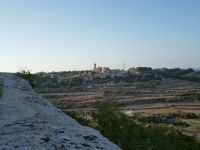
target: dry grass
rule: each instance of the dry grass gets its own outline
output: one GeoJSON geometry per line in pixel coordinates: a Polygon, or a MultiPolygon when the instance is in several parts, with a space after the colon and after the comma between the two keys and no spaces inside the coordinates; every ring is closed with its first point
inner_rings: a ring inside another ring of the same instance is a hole
{"type": "MultiPolygon", "coordinates": [[[[122,95],[116,94],[116,90],[118,90],[119,86],[108,87],[100,86],[98,90],[94,92],[88,92],[66,93],[44,94],[41,96],[46,96],[53,95],[54,98],[47,98],[51,103],[56,104],[59,99],[70,104],[70,108],[65,111],[77,111],[81,110],[86,111],[95,111],[91,104],[98,100],[99,101],[108,101],[106,102],[118,101],[121,107],[120,108],[123,113],[126,109],[131,109],[135,112],[143,112],[147,114],[158,114],[162,113],[182,111],[183,112],[200,114],[200,101],[194,101],[188,98],[180,97],[175,96],[175,94],[179,94],[184,92],[195,91],[200,92],[200,83],[170,79],[161,82],[161,85],[157,85],[153,88],[143,88],[135,89],[136,85],[140,84],[139,82],[132,85],[128,87],[124,87],[124,90],[128,90],[139,91],[138,93],[134,93],[122,95]],[[108,91],[110,92],[103,92],[108,91]]],[[[188,135],[198,134],[196,135],[200,140],[200,131],[197,131],[189,129],[184,129],[184,132],[188,135]]],[[[199,122],[200,121],[195,119],[193,120],[182,120],[186,122],[189,121],[199,122]]]]}

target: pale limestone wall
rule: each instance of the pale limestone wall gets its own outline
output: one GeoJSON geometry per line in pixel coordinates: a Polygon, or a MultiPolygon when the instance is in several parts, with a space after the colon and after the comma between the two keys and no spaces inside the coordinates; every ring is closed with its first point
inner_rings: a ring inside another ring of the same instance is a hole
{"type": "Polygon", "coordinates": [[[28,82],[18,77],[13,74],[0,73],[0,78],[4,79],[3,95],[0,101],[0,149],[11,150],[68,150],[101,150],[120,150],[120,148],[101,135],[99,132],[93,129],[79,124],[73,119],[65,114],[60,110],[56,108],[48,101],[43,99],[37,95],[31,87],[28,82]]]}
{"type": "Polygon", "coordinates": [[[3,91],[3,80],[4,79],[0,78],[0,99],[2,97],[3,91]]]}

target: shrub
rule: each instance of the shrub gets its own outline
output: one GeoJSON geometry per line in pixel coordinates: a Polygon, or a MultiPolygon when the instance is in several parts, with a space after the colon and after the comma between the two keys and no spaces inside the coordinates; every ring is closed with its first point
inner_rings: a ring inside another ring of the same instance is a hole
{"type": "Polygon", "coordinates": [[[29,70],[26,68],[21,68],[19,72],[16,73],[16,76],[18,76],[28,81],[32,88],[34,89],[35,87],[34,80],[34,76],[35,75],[31,74],[30,70],[29,70]]]}
{"type": "Polygon", "coordinates": [[[172,149],[190,149],[191,147],[194,149],[200,149],[200,144],[194,136],[190,137],[182,133],[180,129],[171,125],[157,125],[152,123],[146,124],[137,124],[129,117],[125,115],[118,110],[118,103],[115,102],[111,103],[102,103],[98,102],[96,105],[98,109],[97,111],[92,113],[93,118],[96,122],[97,125],[92,127],[100,131],[100,133],[106,137],[111,141],[116,144],[123,149],[129,150],[134,149],[161,149],[165,150],[172,149]]]}

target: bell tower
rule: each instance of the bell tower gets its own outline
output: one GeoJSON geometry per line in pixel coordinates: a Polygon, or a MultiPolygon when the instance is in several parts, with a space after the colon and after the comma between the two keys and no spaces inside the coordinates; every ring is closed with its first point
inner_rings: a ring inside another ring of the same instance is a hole
{"type": "Polygon", "coordinates": [[[96,63],[94,63],[94,69],[92,70],[96,71],[96,63]]]}

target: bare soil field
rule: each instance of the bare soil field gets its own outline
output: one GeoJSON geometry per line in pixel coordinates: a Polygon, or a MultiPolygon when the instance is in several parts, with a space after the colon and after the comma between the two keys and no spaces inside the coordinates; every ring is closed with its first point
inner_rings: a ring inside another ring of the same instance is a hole
{"type": "Polygon", "coordinates": [[[187,108],[193,110],[197,110],[199,104],[193,100],[190,97],[178,96],[175,95],[185,92],[200,92],[200,84],[195,82],[171,79],[161,81],[159,85],[155,85],[155,86],[151,88],[143,87],[137,87],[137,85],[141,84],[140,82],[132,84],[131,86],[126,87],[118,85],[113,84],[112,86],[108,85],[103,85],[99,86],[99,88],[94,91],[90,92],[63,93],[43,94],[39,94],[44,98],[55,104],[60,100],[67,102],[70,106],[72,103],[71,109],[82,108],[88,107],[92,108],[95,101],[109,101],[107,102],[118,101],[121,107],[125,109],[128,107],[132,108],[136,110],[138,106],[140,110],[142,104],[144,110],[149,109],[145,107],[147,103],[155,109],[159,109],[159,107],[163,108],[181,109],[183,110],[187,108]],[[122,92],[123,91],[132,91],[128,93],[122,93],[118,94],[117,92],[120,88],[122,92]],[[188,102],[190,106],[185,106],[188,102]],[[164,106],[157,106],[161,104],[164,106]]]}
{"type": "MultiPolygon", "coordinates": [[[[200,114],[200,101],[195,101],[189,96],[176,96],[179,94],[186,92],[200,92],[200,83],[188,81],[172,79],[167,79],[162,81],[155,81],[151,83],[154,87],[146,87],[140,86],[142,82],[137,82],[125,87],[121,85],[115,84],[109,85],[111,84],[105,84],[99,85],[99,88],[89,92],[64,93],[59,93],[39,94],[44,98],[48,100],[56,106],[64,111],[78,110],[85,111],[90,111],[95,110],[94,105],[94,101],[111,102],[115,101],[119,102],[119,107],[124,113],[127,109],[131,109],[135,112],[142,112],[148,114],[158,114],[163,113],[172,112],[176,113],[178,111],[190,113],[200,114]]],[[[195,133],[200,137],[200,131],[188,129],[183,130],[189,135],[195,133]]]]}

